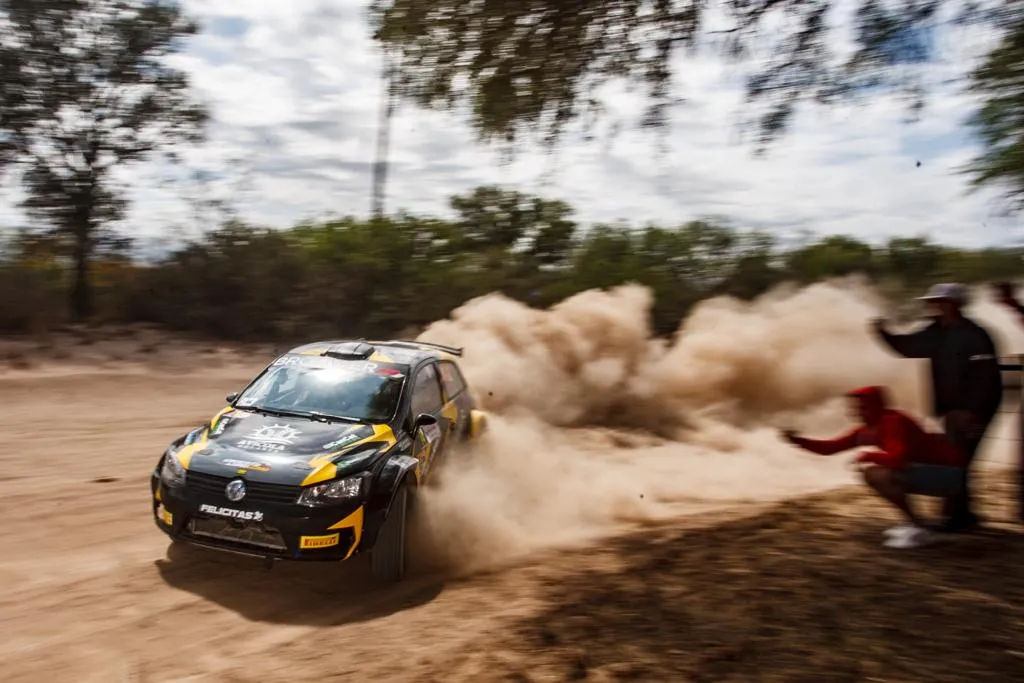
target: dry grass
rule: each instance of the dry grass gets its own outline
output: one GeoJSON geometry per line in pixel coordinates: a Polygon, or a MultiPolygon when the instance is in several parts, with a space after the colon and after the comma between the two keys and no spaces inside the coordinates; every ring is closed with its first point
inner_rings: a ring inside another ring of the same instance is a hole
{"type": "MultiPolygon", "coordinates": [[[[880,547],[881,533],[893,517],[859,489],[785,503],[764,514],[703,529],[660,529],[619,538],[558,565],[576,569],[543,576],[540,600],[545,609],[488,638],[487,663],[476,654],[455,665],[454,671],[489,671],[494,680],[626,680],[698,682],[783,681],[918,681],[967,682],[1024,680],[1024,539],[1012,525],[995,523],[978,535],[950,537],[927,549],[897,552],[880,547]]],[[[987,478],[984,512],[993,520],[1009,520],[1016,488],[1007,474],[987,478]]]]}

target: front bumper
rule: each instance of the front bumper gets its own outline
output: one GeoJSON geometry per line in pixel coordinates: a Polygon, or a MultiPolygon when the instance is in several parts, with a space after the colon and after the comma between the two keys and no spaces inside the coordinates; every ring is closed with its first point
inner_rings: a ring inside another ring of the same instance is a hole
{"type": "Polygon", "coordinates": [[[304,561],[344,561],[357,552],[364,536],[365,506],[361,501],[348,501],[337,506],[313,508],[292,504],[270,503],[229,502],[225,497],[190,488],[187,484],[182,487],[168,487],[157,479],[153,491],[153,515],[157,527],[172,538],[201,546],[257,557],[304,561]]]}

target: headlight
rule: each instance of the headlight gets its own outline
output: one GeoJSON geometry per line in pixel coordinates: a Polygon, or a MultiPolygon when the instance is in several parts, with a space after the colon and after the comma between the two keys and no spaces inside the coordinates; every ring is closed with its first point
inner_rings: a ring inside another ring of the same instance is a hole
{"type": "Polygon", "coordinates": [[[333,504],[343,500],[357,498],[362,492],[364,477],[360,476],[354,476],[309,487],[303,490],[298,499],[298,504],[309,506],[317,506],[333,504]]]}
{"type": "Polygon", "coordinates": [[[178,449],[172,447],[167,450],[161,470],[161,478],[164,483],[171,486],[180,486],[185,483],[186,475],[186,471],[178,459],[177,456],[178,449]]]}

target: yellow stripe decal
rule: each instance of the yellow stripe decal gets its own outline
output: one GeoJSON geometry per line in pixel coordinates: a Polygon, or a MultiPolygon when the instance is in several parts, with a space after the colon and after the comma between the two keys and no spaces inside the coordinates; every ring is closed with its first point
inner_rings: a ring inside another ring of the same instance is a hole
{"type": "Polygon", "coordinates": [[[337,467],[332,463],[325,463],[320,465],[305,477],[301,485],[306,486],[332,480],[337,474],[337,467]]]}
{"type": "Polygon", "coordinates": [[[358,509],[340,521],[327,528],[330,530],[353,528],[354,539],[344,559],[347,560],[353,553],[361,540],[363,530],[364,512],[364,507],[360,506],[358,509]]]}
{"type": "Polygon", "coordinates": [[[458,418],[459,411],[455,401],[451,399],[444,407],[441,412],[442,417],[454,423],[458,418]]]}
{"type": "Polygon", "coordinates": [[[208,439],[208,429],[204,428],[201,437],[195,442],[181,449],[176,455],[181,465],[187,470],[189,467],[191,459],[195,452],[202,449],[207,445],[208,439]]]}
{"type": "Polygon", "coordinates": [[[374,434],[347,446],[343,450],[317,456],[308,462],[313,469],[302,482],[302,487],[327,481],[337,476],[337,469],[332,461],[341,454],[363,444],[378,442],[394,445],[397,441],[391,428],[386,425],[373,425],[374,434]]]}
{"type": "Polygon", "coordinates": [[[185,447],[176,454],[180,464],[187,470],[189,468],[190,462],[195,450],[195,444],[193,444],[185,447]]]}
{"type": "Polygon", "coordinates": [[[216,414],[211,420],[209,424],[209,429],[214,429],[219,421],[224,415],[234,410],[232,406],[228,405],[216,414]]]}

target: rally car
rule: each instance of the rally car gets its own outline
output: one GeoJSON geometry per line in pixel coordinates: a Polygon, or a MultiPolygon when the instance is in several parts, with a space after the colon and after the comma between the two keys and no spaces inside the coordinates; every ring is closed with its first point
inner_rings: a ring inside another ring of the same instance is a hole
{"type": "Polygon", "coordinates": [[[405,529],[412,500],[419,488],[435,480],[438,467],[458,444],[473,442],[485,428],[486,416],[477,406],[457,362],[462,349],[414,341],[361,341],[320,341],[295,348],[274,359],[240,393],[227,395],[227,405],[208,422],[175,439],[160,458],[151,476],[153,516],[157,527],[177,541],[274,560],[344,560],[368,550],[373,574],[388,582],[402,579],[405,565],[405,529]]]}

